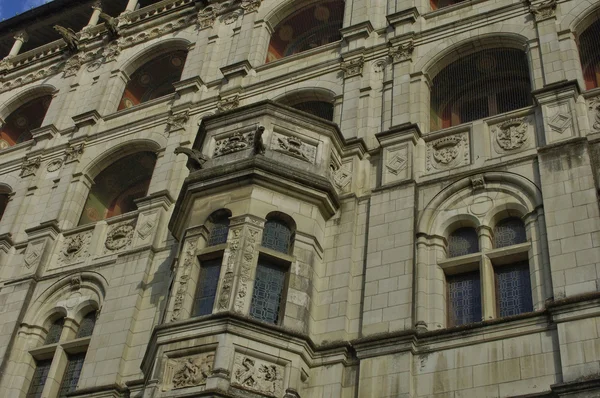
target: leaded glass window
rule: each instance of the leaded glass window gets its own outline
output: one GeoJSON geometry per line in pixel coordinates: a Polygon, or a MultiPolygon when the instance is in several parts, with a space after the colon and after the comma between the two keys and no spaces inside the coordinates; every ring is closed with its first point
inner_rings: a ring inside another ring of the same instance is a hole
{"type": "Polygon", "coordinates": [[[215,221],[212,226],[209,239],[208,245],[211,246],[226,243],[229,229],[229,219],[225,218],[225,219],[221,218],[221,219],[215,221]]]}
{"type": "Polygon", "coordinates": [[[533,307],[529,266],[527,261],[517,264],[503,266],[496,268],[496,287],[499,317],[504,317],[533,311],[533,307]]]}
{"type": "Polygon", "coordinates": [[[257,267],[256,275],[252,299],[250,309],[250,316],[256,319],[270,323],[276,324],[278,322],[281,308],[286,272],[283,268],[265,261],[261,259],[257,267]]]}
{"type": "Polygon", "coordinates": [[[456,326],[481,321],[482,319],[480,279],[479,272],[474,272],[457,275],[447,276],[447,281],[449,316],[449,326],[456,326]]]}
{"type": "Polygon", "coordinates": [[[53,344],[59,342],[62,332],[64,324],[64,318],[60,318],[53,322],[49,329],[48,333],[45,340],[45,344],[53,344]]]}
{"type": "Polygon", "coordinates": [[[524,224],[522,220],[518,218],[509,218],[498,223],[494,229],[494,248],[500,248],[518,244],[526,242],[526,232],[524,224]]]}
{"type": "Polygon", "coordinates": [[[61,384],[58,396],[59,398],[66,397],[67,393],[75,391],[79,380],[85,357],[86,353],[82,353],[78,354],[69,356],[68,361],[67,367],[64,374],[61,384]]]}
{"type": "Polygon", "coordinates": [[[43,390],[50,368],[52,361],[51,359],[47,359],[49,360],[36,361],[36,368],[34,372],[28,392],[26,398],[41,398],[42,396],[43,390]]]}
{"type": "Polygon", "coordinates": [[[201,261],[200,271],[195,298],[193,310],[193,316],[199,316],[211,314],[213,309],[221,267],[222,258],[218,258],[213,260],[201,261]]]}
{"type": "Polygon", "coordinates": [[[455,257],[479,252],[479,246],[477,231],[474,228],[464,227],[456,230],[450,234],[448,241],[448,257],[455,257]]]}
{"type": "Polygon", "coordinates": [[[283,221],[277,220],[269,220],[265,223],[262,240],[262,246],[287,254],[289,253],[292,237],[292,231],[283,221]]]}
{"type": "Polygon", "coordinates": [[[76,337],[77,338],[87,337],[92,335],[95,326],[97,315],[97,311],[92,311],[87,314],[82,320],[76,337]]]}

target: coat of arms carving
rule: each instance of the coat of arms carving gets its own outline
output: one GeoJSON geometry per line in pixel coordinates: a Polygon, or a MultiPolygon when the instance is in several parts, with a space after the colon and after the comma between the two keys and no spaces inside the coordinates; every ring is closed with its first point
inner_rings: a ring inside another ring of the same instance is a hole
{"type": "Polygon", "coordinates": [[[516,119],[511,119],[502,123],[493,129],[497,143],[503,150],[514,150],[522,147],[527,143],[528,137],[527,130],[528,132],[528,125],[524,118],[520,118],[516,119]]]}

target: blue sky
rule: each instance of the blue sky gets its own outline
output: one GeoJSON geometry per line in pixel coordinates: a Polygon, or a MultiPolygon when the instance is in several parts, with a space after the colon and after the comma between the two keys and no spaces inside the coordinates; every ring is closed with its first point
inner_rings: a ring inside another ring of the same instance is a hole
{"type": "Polygon", "coordinates": [[[0,0],[0,20],[8,19],[16,15],[24,12],[30,9],[41,5],[52,0],[0,0]]]}

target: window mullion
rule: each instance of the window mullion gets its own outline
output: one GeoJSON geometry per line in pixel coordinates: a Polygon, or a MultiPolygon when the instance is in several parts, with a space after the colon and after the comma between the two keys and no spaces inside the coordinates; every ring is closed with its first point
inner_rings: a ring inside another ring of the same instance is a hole
{"type": "Polygon", "coordinates": [[[54,354],[48,375],[46,379],[42,395],[42,397],[53,397],[57,396],[67,363],[68,359],[66,354],[62,346],[58,345],[54,354]]]}
{"type": "Polygon", "coordinates": [[[492,319],[496,317],[496,302],[495,279],[493,266],[491,261],[485,254],[481,254],[480,266],[482,301],[482,316],[483,320],[492,319]]]}

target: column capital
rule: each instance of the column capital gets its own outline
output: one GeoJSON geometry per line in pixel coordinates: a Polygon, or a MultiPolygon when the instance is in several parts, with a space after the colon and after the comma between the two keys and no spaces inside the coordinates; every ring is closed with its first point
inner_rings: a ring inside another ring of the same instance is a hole
{"type": "Polygon", "coordinates": [[[29,38],[28,34],[24,31],[19,31],[12,37],[16,40],[19,40],[23,42],[23,43],[27,42],[29,38]]]}

